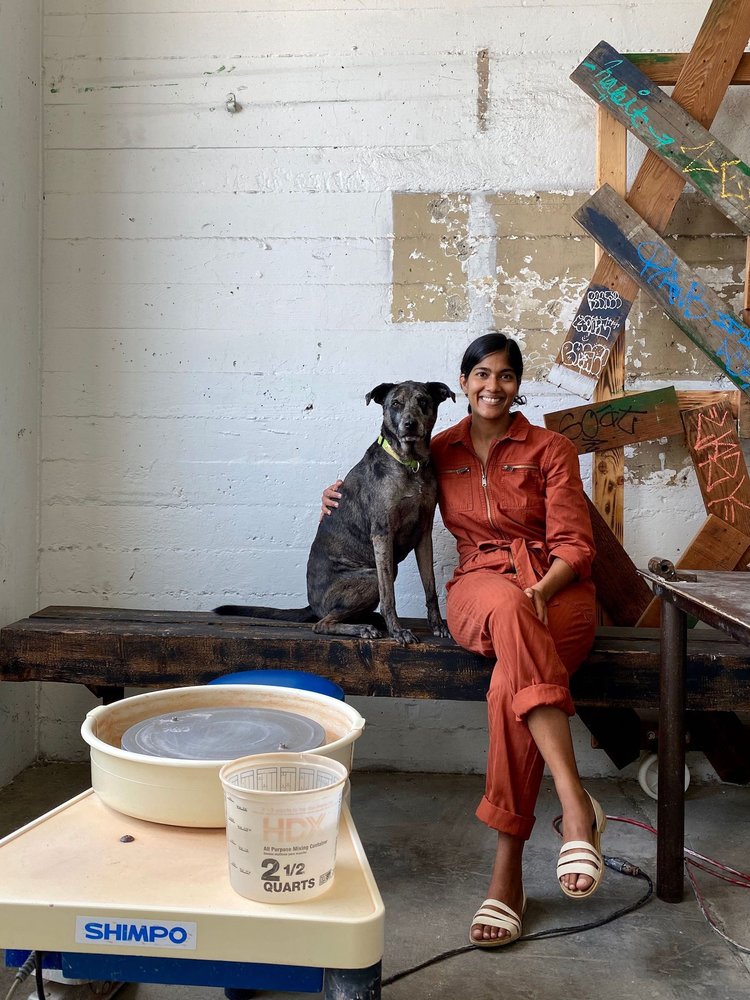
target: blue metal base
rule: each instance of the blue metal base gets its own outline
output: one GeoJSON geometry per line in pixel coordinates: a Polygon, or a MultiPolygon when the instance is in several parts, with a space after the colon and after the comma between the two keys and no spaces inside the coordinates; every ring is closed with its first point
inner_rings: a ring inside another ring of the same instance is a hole
{"type": "MultiPolygon", "coordinates": [[[[151,959],[146,957],[71,953],[45,953],[42,967],[60,970],[67,978],[123,982],[132,982],[232,988],[242,990],[273,990],[291,992],[319,993],[323,988],[324,969],[320,968],[269,964],[165,958],[151,959]]],[[[19,968],[31,952],[19,950],[6,950],[5,962],[8,967],[19,968]]]]}

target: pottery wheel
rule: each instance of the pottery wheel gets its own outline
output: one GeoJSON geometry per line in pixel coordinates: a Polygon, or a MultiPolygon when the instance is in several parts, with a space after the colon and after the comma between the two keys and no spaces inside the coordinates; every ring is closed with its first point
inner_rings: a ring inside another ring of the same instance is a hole
{"type": "Polygon", "coordinates": [[[124,732],[121,741],[122,749],[133,753],[164,758],[225,761],[252,754],[284,751],[297,752],[318,748],[325,742],[325,730],[316,721],[298,714],[274,709],[220,707],[165,713],[139,722],[124,732]]]}

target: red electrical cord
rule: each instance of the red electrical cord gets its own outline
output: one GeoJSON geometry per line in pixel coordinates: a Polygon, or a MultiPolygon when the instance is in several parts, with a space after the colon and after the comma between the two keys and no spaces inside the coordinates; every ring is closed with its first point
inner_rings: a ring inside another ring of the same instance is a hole
{"type": "MultiPolygon", "coordinates": [[[[714,859],[685,847],[684,852],[684,862],[687,875],[702,914],[714,931],[725,940],[743,953],[750,954],[750,947],[743,946],[728,936],[718,925],[709,910],[708,905],[695,876],[694,868],[737,887],[750,889],[750,873],[737,870],[714,859]]],[[[607,819],[611,821],[625,823],[645,830],[653,835],[657,834],[657,829],[649,824],[625,817],[607,815],[607,819]]]]}

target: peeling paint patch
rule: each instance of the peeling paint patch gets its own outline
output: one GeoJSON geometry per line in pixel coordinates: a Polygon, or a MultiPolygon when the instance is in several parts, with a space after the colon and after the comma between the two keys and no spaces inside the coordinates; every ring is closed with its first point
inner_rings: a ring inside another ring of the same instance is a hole
{"type": "Polygon", "coordinates": [[[495,328],[517,338],[524,353],[527,378],[543,378],[553,363],[562,340],[573,318],[593,267],[594,254],[590,242],[579,238],[580,232],[572,219],[572,214],[584,198],[579,194],[553,193],[522,194],[496,194],[489,199],[497,234],[496,257],[492,309],[495,328]]]}
{"type": "Polygon", "coordinates": [[[457,194],[433,194],[393,193],[393,254],[391,319],[395,323],[430,322],[459,322],[468,319],[469,309],[466,264],[473,252],[468,230],[469,214],[469,196],[457,194]]]}

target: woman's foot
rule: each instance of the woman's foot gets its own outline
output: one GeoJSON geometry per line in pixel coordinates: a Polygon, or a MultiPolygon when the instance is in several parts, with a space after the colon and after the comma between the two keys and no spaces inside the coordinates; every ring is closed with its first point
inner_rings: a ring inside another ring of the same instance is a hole
{"type": "Polygon", "coordinates": [[[563,804],[563,814],[562,829],[563,847],[560,852],[558,867],[567,863],[574,869],[559,876],[561,887],[570,895],[590,895],[600,880],[603,864],[600,847],[600,836],[607,822],[598,804],[581,788],[580,793],[575,792],[568,796],[563,804]],[[581,866],[581,871],[575,870],[576,863],[581,866]]]}
{"type": "MultiPolygon", "coordinates": [[[[520,920],[523,911],[524,899],[522,880],[522,858],[524,841],[506,834],[499,833],[496,855],[487,895],[488,899],[502,901],[520,920]]],[[[490,942],[512,936],[512,930],[486,924],[475,918],[470,930],[470,940],[475,943],[490,942]]],[[[497,907],[488,903],[481,908],[484,911],[498,912],[498,916],[508,916],[501,913],[497,907]]]]}

